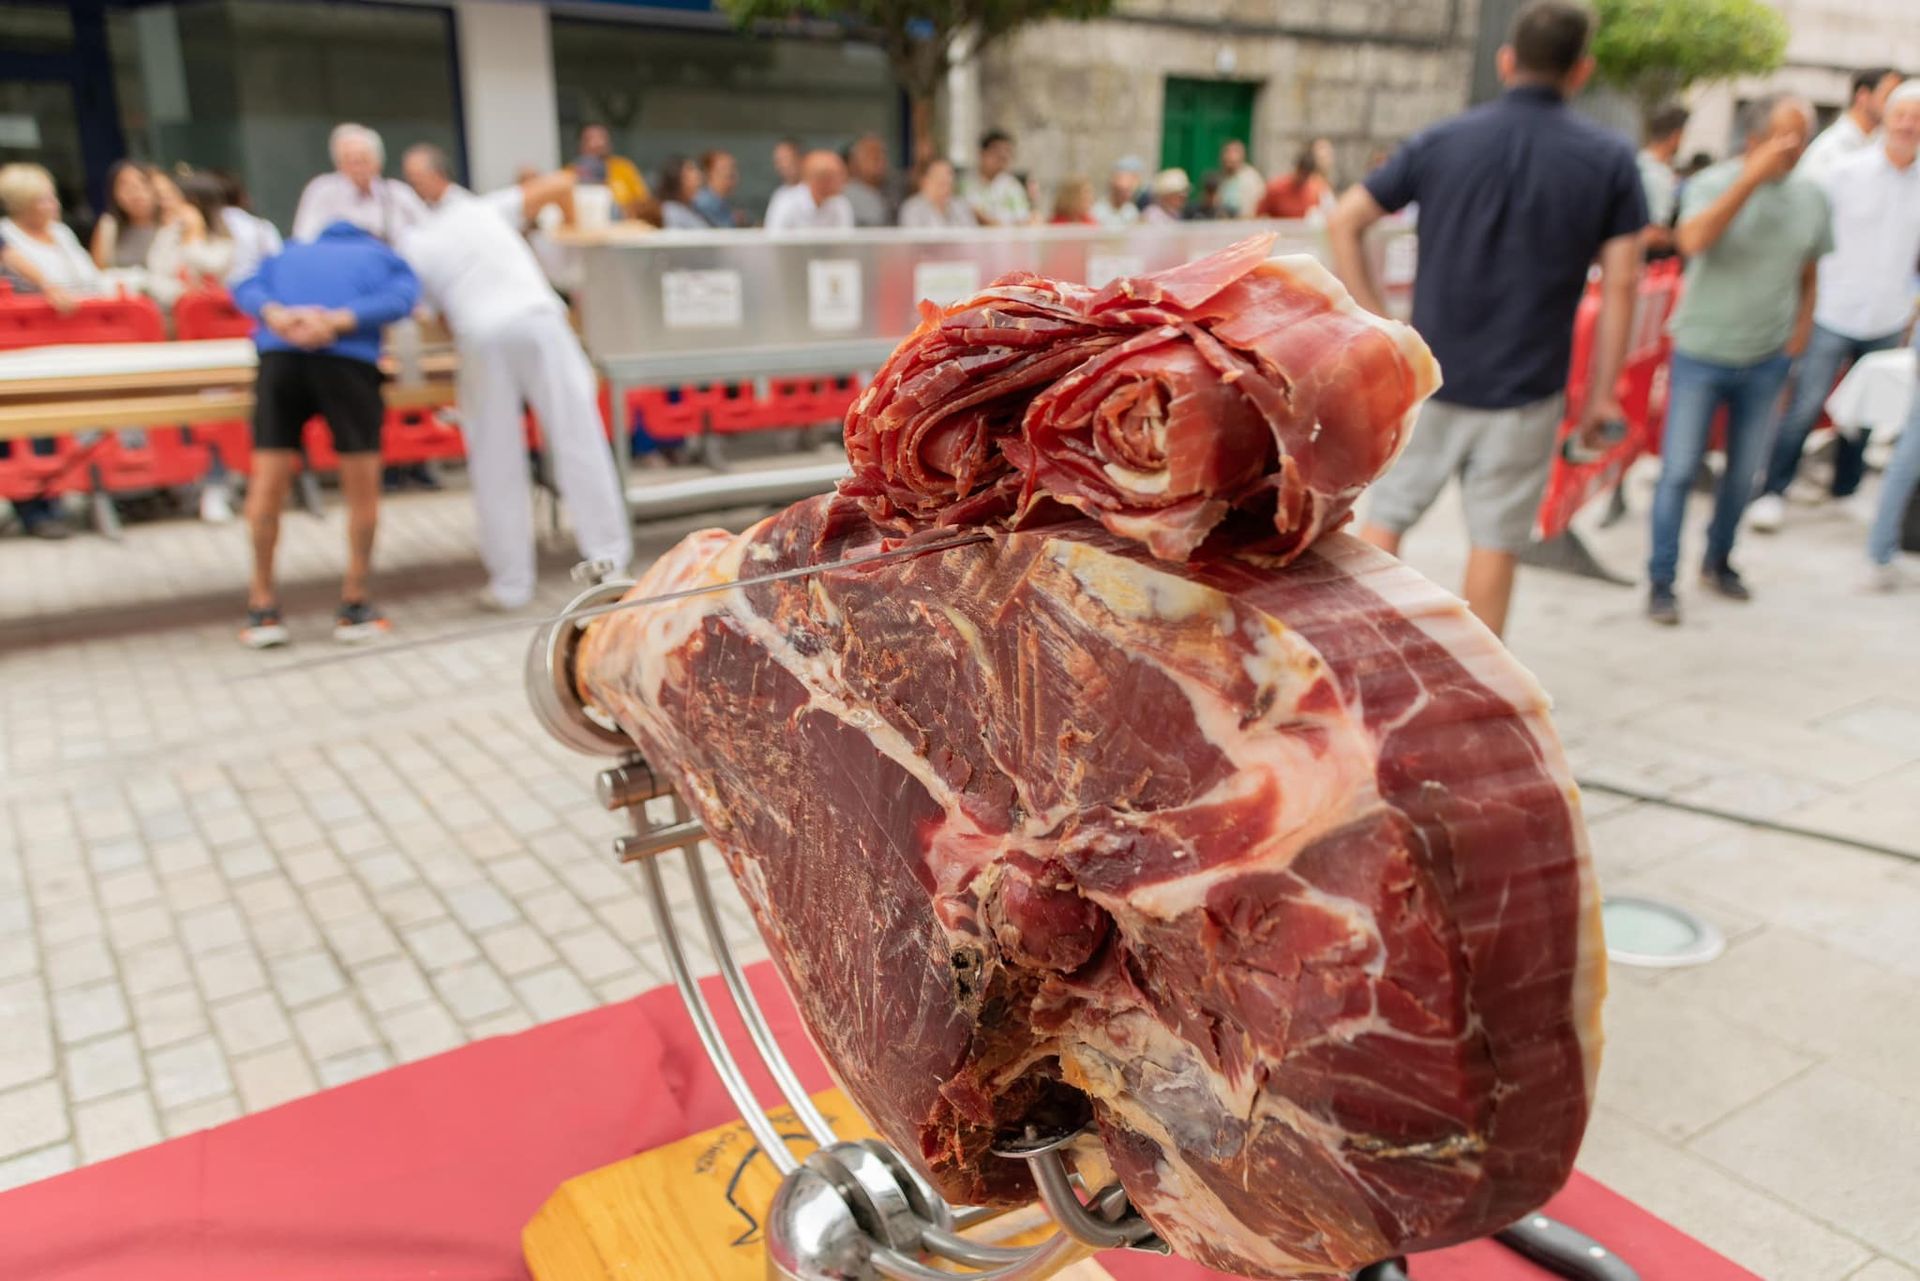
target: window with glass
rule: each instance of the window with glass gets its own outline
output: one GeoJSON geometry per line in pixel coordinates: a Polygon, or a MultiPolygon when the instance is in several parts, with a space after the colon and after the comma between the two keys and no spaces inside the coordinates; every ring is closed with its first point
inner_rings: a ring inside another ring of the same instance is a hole
{"type": "Polygon", "coordinates": [[[410,5],[308,3],[299,0],[189,0],[114,10],[108,21],[115,86],[127,148],[132,154],[164,165],[181,164],[231,170],[247,185],[255,210],[286,229],[306,181],[331,167],[326,148],[329,132],[340,121],[360,122],[383,134],[393,174],[402,149],[417,142],[436,144],[459,162],[462,152],[452,21],[448,10],[410,5]]]}
{"type": "Polygon", "coordinates": [[[863,132],[876,132],[895,150],[902,131],[902,101],[880,48],[867,42],[837,38],[745,36],[728,28],[691,30],[553,15],[552,44],[563,157],[575,156],[581,126],[597,122],[609,126],[616,153],[635,161],[652,186],[664,159],[719,148],[735,154],[742,175],[735,201],[757,216],[776,185],[770,154],[775,143],[790,134],[807,146],[839,150],[863,132]]]}

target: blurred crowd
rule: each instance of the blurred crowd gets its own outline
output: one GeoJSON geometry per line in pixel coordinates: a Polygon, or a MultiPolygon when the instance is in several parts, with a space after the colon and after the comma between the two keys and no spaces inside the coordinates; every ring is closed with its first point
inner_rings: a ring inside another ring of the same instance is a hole
{"type": "Polygon", "coordinates": [[[597,123],[583,129],[573,170],[585,181],[608,188],[612,215],[677,231],[762,227],[771,231],[899,226],[918,229],[1049,224],[1118,227],[1174,221],[1258,217],[1319,219],[1330,209],[1337,189],[1332,141],[1316,137],[1301,146],[1289,170],[1268,181],[1249,161],[1246,141],[1229,138],[1220,148],[1217,167],[1196,179],[1181,167],[1152,170],[1137,156],[1118,157],[1100,183],[1087,174],[1066,174],[1048,184],[1018,167],[1017,140],[1001,129],[983,134],[973,164],[962,174],[947,157],[926,156],[908,171],[896,168],[880,135],[865,133],[840,149],[806,148],[794,137],[776,142],[770,156],[778,185],[763,209],[750,208],[737,198],[740,170],[736,156],[723,150],[667,158],[650,186],[635,163],[613,153],[609,131],[597,123]]]}
{"type": "MultiPolygon", "coordinates": [[[[1300,218],[1327,226],[1333,266],[1363,306],[1384,310],[1359,240],[1381,218],[1420,225],[1412,321],[1438,355],[1447,376],[1397,465],[1375,489],[1367,537],[1391,550],[1449,482],[1463,485],[1473,550],[1463,594],[1498,632],[1553,458],[1597,460],[1625,435],[1616,393],[1645,262],[1684,261],[1650,540],[1648,616],[1665,625],[1680,621],[1678,568],[1686,501],[1710,452],[1724,457],[1700,569],[1704,588],[1734,601],[1752,594],[1732,558],[1740,529],[1780,530],[1789,496],[1847,503],[1864,475],[1868,432],[1841,435],[1828,485],[1815,495],[1797,477],[1805,444],[1835,383],[1854,363],[1911,341],[1920,239],[1920,86],[1881,66],[1854,75],[1850,103],[1824,131],[1804,98],[1769,94],[1746,104],[1733,156],[1680,155],[1689,115],[1678,104],[1652,111],[1639,149],[1570,108],[1593,72],[1591,11],[1567,0],[1534,0],[1520,11],[1499,65],[1508,92],[1369,157],[1363,173],[1341,176],[1328,138],[1303,139],[1284,173],[1262,175],[1239,137],[1221,143],[1215,168],[1199,176],[1121,155],[1101,177],[1072,173],[1045,180],[1020,168],[1016,138],[990,129],[964,169],[932,153],[902,169],[879,134],[864,133],[835,150],[781,138],[769,155],[777,185],[761,208],[742,197],[740,159],[724,149],[669,157],[648,177],[598,122],[581,129],[575,156],[556,174],[527,173],[508,191],[473,198],[436,147],[413,146],[392,178],[378,134],[348,123],[331,135],[331,168],[306,184],[285,243],[232,174],[123,161],[110,171],[105,208],[83,235],[66,224],[48,171],[28,163],[0,168],[0,267],[18,292],[41,291],[58,307],[123,282],[167,304],[193,288],[231,288],[263,324],[262,351],[377,356],[366,329],[392,300],[264,297],[265,269],[329,243],[363,265],[386,253],[415,283],[419,303],[448,317],[468,359],[485,347],[491,370],[507,369],[502,324],[538,315],[513,357],[534,362],[486,395],[462,382],[462,419],[499,418],[492,434],[517,440],[508,407],[547,396],[555,413],[597,423],[584,356],[558,322],[567,259],[549,234],[555,220],[625,220],[671,231],[922,229],[1056,225],[1116,228],[1201,219],[1300,218]],[[1566,404],[1575,311],[1595,280],[1600,306],[1583,402],[1566,404]]],[[[530,595],[524,481],[504,454],[497,483],[476,475],[497,603],[517,608],[530,595]]],[[[1920,473],[1920,430],[1908,428],[1890,464],[1870,548],[1872,586],[1897,586],[1896,536],[1920,473]]],[[[607,475],[583,461],[574,469],[569,506],[608,517],[581,549],[592,558],[623,560],[607,475]]],[[[299,376],[284,415],[326,400],[299,376]]],[[[31,503],[14,505],[31,533],[53,527],[31,503]]],[[[255,605],[270,608],[270,584],[261,580],[255,605]]],[[[268,428],[269,448],[298,449],[268,428]]],[[[583,436],[579,456],[604,451],[583,436]]]]}

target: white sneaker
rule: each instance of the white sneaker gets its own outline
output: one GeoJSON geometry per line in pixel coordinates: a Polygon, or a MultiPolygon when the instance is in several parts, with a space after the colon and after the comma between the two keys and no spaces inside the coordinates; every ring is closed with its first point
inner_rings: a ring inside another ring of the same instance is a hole
{"type": "Polygon", "coordinates": [[[204,523],[223,524],[231,522],[235,518],[230,495],[227,485],[220,483],[208,483],[202,489],[199,502],[199,517],[204,523]]]}
{"type": "Polygon", "coordinates": [[[1748,509],[1748,524],[1757,532],[1774,534],[1780,529],[1784,521],[1785,503],[1779,495],[1766,493],[1753,500],[1748,509]]]}
{"type": "Polygon", "coordinates": [[[1863,585],[1866,591],[1884,593],[1899,590],[1909,585],[1910,581],[1902,565],[1895,561],[1883,564],[1870,563],[1863,585]]]}
{"type": "Polygon", "coordinates": [[[492,588],[488,587],[481,590],[474,598],[474,604],[483,612],[502,614],[516,614],[525,610],[533,603],[530,599],[516,603],[507,601],[496,593],[492,588]]]}
{"type": "Polygon", "coordinates": [[[1830,492],[1825,485],[1802,479],[1796,479],[1790,485],[1786,493],[1787,499],[1797,505],[1808,506],[1818,506],[1823,505],[1830,500],[1830,492]]]}

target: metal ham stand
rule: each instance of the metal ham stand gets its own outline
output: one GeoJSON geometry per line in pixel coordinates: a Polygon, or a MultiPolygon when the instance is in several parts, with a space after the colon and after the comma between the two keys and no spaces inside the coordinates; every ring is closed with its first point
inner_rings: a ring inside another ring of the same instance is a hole
{"type": "MultiPolygon", "coordinates": [[[[810,1098],[781,1049],[726,939],[699,844],[707,831],[622,732],[580,702],[573,667],[584,624],[564,622],[538,631],[527,655],[526,689],[537,719],[560,743],[583,754],[616,760],[597,777],[597,794],[608,811],[627,813],[632,831],[614,842],[619,859],[639,865],[670,971],[707,1055],[753,1138],[783,1178],[764,1222],[768,1281],[1038,1281],[1102,1250],[1123,1249],[1170,1253],[1116,1183],[1090,1194],[1068,1170],[1062,1153],[1085,1129],[1023,1135],[1003,1142],[995,1155],[1026,1162],[1055,1231],[1038,1245],[997,1245],[961,1234],[1015,1210],[951,1208],[892,1147],[875,1139],[842,1140],[810,1098]],[[691,970],[659,860],[675,848],[681,852],[700,925],[738,1016],[788,1107],[819,1148],[802,1160],[796,1157],[752,1090],[691,970]],[[658,824],[647,814],[646,801],[671,795],[674,821],[658,824]]],[[[1609,1252],[1570,1229],[1535,1214],[1499,1238],[1560,1275],[1603,1281],[1636,1281],[1634,1272],[1609,1252]]],[[[566,615],[618,601],[634,584],[610,579],[584,591],[567,606],[566,615]]],[[[1399,1281],[1407,1276],[1403,1259],[1365,1268],[1354,1281],[1399,1281]]]]}

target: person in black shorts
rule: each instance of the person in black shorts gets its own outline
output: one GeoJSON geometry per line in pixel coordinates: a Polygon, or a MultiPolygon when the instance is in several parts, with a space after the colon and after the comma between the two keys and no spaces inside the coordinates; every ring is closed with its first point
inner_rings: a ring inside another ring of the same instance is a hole
{"type": "Polygon", "coordinates": [[[289,638],[274,591],[273,565],[282,508],[299,460],[305,422],[317,415],[325,419],[340,460],[340,482],[348,513],[348,562],[334,628],[335,639],[356,642],[380,636],[390,624],[368,599],[367,585],[377,518],[384,409],[378,365],[382,327],[409,315],[419,297],[419,282],[404,261],[375,235],[342,220],[329,226],[313,242],[292,243],[232,289],[235,302],[256,319],[259,360],[253,425],[254,455],[245,508],[255,555],[242,642],[257,649],[284,644],[289,638]]]}

